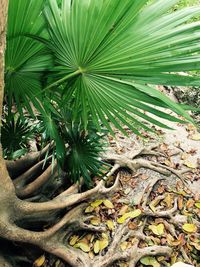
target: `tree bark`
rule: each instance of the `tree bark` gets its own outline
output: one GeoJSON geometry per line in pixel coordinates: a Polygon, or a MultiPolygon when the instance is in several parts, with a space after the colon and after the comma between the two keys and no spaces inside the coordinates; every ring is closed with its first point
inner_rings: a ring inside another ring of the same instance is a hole
{"type": "Polygon", "coordinates": [[[4,92],[4,55],[6,43],[6,30],[7,16],[8,4],[8,0],[0,0],[0,119],[2,116],[3,98],[4,92]]]}

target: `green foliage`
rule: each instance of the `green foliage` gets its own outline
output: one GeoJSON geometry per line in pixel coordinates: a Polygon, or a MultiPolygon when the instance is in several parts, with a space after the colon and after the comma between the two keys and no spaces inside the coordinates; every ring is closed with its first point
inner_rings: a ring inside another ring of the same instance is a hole
{"type": "Polygon", "coordinates": [[[89,132],[84,132],[86,131],[80,129],[80,126],[74,125],[70,128],[66,129],[64,137],[66,142],[69,146],[67,155],[64,167],[68,175],[74,182],[78,180],[82,177],[84,178],[85,182],[89,185],[91,181],[91,176],[98,175],[102,175],[101,168],[103,164],[99,157],[103,149],[102,136],[97,133],[91,127],[89,132]]]}
{"type": "Polygon", "coordinates": [[[1,141],[4,153],[4,156],[9,159],[15,159],[21,156],[27,152],[27,146],[28,142],[32,137],[33,139],[33,128],[30,124],[28,120],[24,118],[23,121],[20,116],[16,116],[16,115],[12,113],[4,118],[6,119],[2,121],[1,134],[1,141]]]}
{"type": "MultiPolygon", "coordinates": [[[[200,13],[200,8],[195,7],[175,12],[171,14],[165,14],[177,1],[155,1],[147,6],[147,1],[121,1],[117,0],[107,1],[100,0],[88,1],[62,1],[61,10],[55,0],[49,0],[49,4],[45,9],[45,14],[47,19],[50,38],[49,47],[54,52],[55,60],[55,69],[59,78],[49,89],[59,84],[63,83],[66,103],[75,96],[76,101],[72,104],[75,115],[78,107],[82,110],[81,114],[82,122],[86,129],[89,115],[92,114],[93,121],[98,129],[99,120],[112,132],[109,121],[122,131],[121,124],[128,124],[124,117],[130,116],[142,127],[146,129],[145,123],[141,122],[141,118],[161,127],[167,127],[163,124],[141,111],[145,111],[166,119],[178,121],[157,109],[161,107],[166,107],[183,116],[188,120],[191,120],[187,113],[178,105],[155,89],[146,85],[146,83],[159,84],[199,84],[199,80],[192,77],[184,77],[168,73],[199,68],[200,58],[193,53],[200,49],[198,40],[200,33],[198,29],[200,23],[185,25],[186,21],[193,16],[200,13]]],[[[131,127],[134,132],[138,134],[138,129],[131,127]]]]}
{"type": "Polygon", "coordinates": [[[184,122],[175,116],[170,115],[162,108],[167,108],[180,115],[187,121],[193,121],[187,112],[188,107],[175,103],[162,93],[153,87],[157,84],[170,85],[200,86],[199,77],[184,76],[177,74],[181,71],[192,71],[200,69],[200,59],[197,53],[200,47],[199,41],[200,35],[199,22],[187,23],[191,19],[199,15],[200,7],[192,7],[169,13],[179,1],[175,0],[157,0],[153,1],[145,0],[54,0],[10,0],[9,9],[5,75],[7,104],[10,113],[13,104],[17,105],[19,111],[23,116],[23,107],[34,117],[39,117],[42,124],[43,134],[47,140],[55,140],[55,155],[61,166],[67,166],[71,179],[79,179],[82,174],[87,181],[90,173],[96,173],[99,169],[100,164],[98,157],[102,146],[98,134],[94,135],[95,132],[102,132],[102,128],[106,128],[114,135],[111,124],[124,133],[123,125],[127,125],[134,133],[139,134],[142,129],[152,131],[145,121],[161,127],[167,128],[166,124],[160,122],[159,118],[177,122],[184,122]],[[70,122],[67,117],[69,111],[71,115],[70,122]]]}
{"type": "MultiPolygon", "coordinates": [[[[32,113],[30,103],[33,103],[41,112],[41,105],[39,101],[41,101],[42,77],[51,64],[51,57],[44,45],[30,38],[25,36],[26,33],[30,33],[38,35],[44,33],[44,18],[42,14],[42,10],[45,2],[44,0],[29,0],[31,1],[23,0],[14,1],[12,0],[9,3],[8,25],[7,34],[7,43],[5,59],[5,90],[8,101],[10,110],[13,102],[14,101],[17,105],[18,109],[22,112],[22,107],[24,106],[32,113]]],[[[45,33],[43,36],[47,36],[45,33]]]]}

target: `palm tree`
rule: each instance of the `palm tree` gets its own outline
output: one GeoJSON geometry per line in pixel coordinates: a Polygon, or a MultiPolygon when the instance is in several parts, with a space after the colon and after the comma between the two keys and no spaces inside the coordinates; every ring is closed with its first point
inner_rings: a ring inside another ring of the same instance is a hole
{"type": "MultiPolygon", "coordinates": [[[[200,12],[200,8],[193,7],[172,13],[167,12],[178,0],[163,1],[133,0],[64,0],[60,1],[52,0],[21,0],[17,1],[11,0],[9,9],[5,77],[5,88],[6,102],[10,112],[13,104],[17,105],[19,111],[22,115],[25,108],[34,118],[33,106],[42,116],[49,133],[49,138],[56,140],[56,156],[61,158],[65,151],[65,144],[59,131],[61,122],[65,122],[61,103],[67,105],[67,110],[71,112],[72,125],[75,121],[81,126],[80,131],[86,132],[90,130],[90,120],[97,131],[101,132],[104,126],[114,135],[110,122],[124,133],[123,125],[127,125],[135,134],[140,134],[139,129],[152,130],[144,121],[166,128],[167,126],[159,121],[159,117],[176,122],[192,121],[187,112],[189,107],[175,103],[152,86],[156,84],[173,85],[199,85],[199,78],[177,74],[181,71],[198,70],[200,61],[198,53],[199,49],[199,22],[187,24],[188,19],[200,12]],[[167,114],[166,108],[183,117],[183,119],[167,114]]],[[[26,220],[50,220],[49,210],[53,213],[53,219],[57,218],[56,212],[72,206],[95,195],[97,196],[109,193],[113,188],[106,188],[103,180],[94,188],[83,193],[78,192],[79,187],[76,183],[57,196],[53,196],[47,201],[39,198],[40,202],[32,202],[25,197],[34,196],[34,201],[38,199],[34,194],[53,174],[50,165],[48,165],[43,174],[36,178],[31,176],[46,162],[45,154],[49,147],[45,147],[41,152],[33,152],[18,160],[5,163],[1,154],[0,163],[0,198],[1,202],[0,213],[0,237],[5,239],[33,244],[48,252],[55,254],[73,266],[107,266],[117,258],[107,257],[103,262],[101,257],[90,263],[85,256],[64,244],[61,233],[66,235],[66,231],[70,231],[73,224],[80,228],[86,227],[82,213],[82,205],[74,208],[65,215],[60,221],[45,231],[37,232],[23,227],[26,220]],[[31,182],[24,187],[24,180],[31,177],[31,182]],[[9,174],[15,178],[14,186],[9,174]],[[62,228],[68,226],[69,230],[62,228]]],[[[7,1],[0,0],[2,4],[0,12],[6,13],[6,7],[7,1]]],[[[162,254],[170,254],[170,249],[165,247],[157,251],[162,254]]],[[[3,62],[1,57],[1,90],[3,87],[3,62]]],[[[155,253],[153,249],[147,249],[140,255],[155,253]]],[[[3,29],[5,35],[5,16],[1,16],[3,29]]],[[[1,93],[0,101],[2,106],[3,98],[1,93]]],[[[71,139],[71,135],[67,135],[67,140],[71,139]]],[[[136,258],[139,260],[139,253],[136,258]]]]}

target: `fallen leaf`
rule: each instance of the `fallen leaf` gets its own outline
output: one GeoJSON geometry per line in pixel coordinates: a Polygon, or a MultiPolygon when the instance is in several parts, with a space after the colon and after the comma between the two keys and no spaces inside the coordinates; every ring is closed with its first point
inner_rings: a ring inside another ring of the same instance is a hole
{"type": "Polygon", "coordinates": [[[42,256],[35,260],[33,264],[34,267],[41,267],[45,262],[45,257],[43,254],[42,256]]]}
{"type": "Polygon", "coordinates": [[[124,207],[123,205],[119,212],[119,215],[123,215],[127,212],[128,208],[128,205],[124,205],[124,207]]]}
{"type": "Polygon", "coordinates": [[[94,207],[90,206],[89,206],[85,209],[85,213],[90,213],[94,211],[94,207]]]}
{"type": "Polygon", "coordinates": [[[80,237],[76,235],[72,235],[74,236],[71,236],[69,244],[72,246],[74,246],[77,242],[79,238],[80,237]]]}
{"type": "Polygon", "coordinates": [[[108,239],[105,238],[99,241],[99,250],[101,251],[106,248],[109,244],[109,243],[108,239]]]}
{"type": "Polygon", "coordinates": [[[186,203],[186,208],[189,209],[193,207],[195,203],[196,202],[192,199],[189,199],[186,203]]]}
{"type": "Polygon", "coordinates": [[[126,213],[121,217],[117,219],[117,222],[120,224],[124,223],[126,220],[126,219],[131,218],[135,218],[137,217],[142,213],[140,209],[136,209],[136,210],[126,213]]]}
{"type": "Polygon", "coordinates": [[[93,217],[90,221],[90,222],[92,225],[97,226],[101,223],[100,218],[96,217],[93,217]]]}
{"type": "Polygon", "coordinates": [[[192,162],[187,160],[186,162],[185,160],[183,164],[189,168],[193,169],[197,168],[197,167],[196,163],[192,162]]]}
{"type": "Polygon", "coordinates": [[[200,208],[200,202],[196,202],[195,204],[195,208],[196,206],[199,210],[200,208]]]}
{"type": "Polygon", "coordinates": [[[89,252],[90,250],[90,249],[89,245],[84,242],[80,242],[82,241],[79,242],[74,245],[75,248],[79,248],[80,249],[84,252],[89,252]]]}
{"type": "Polygon", "coordinates": [[[156,235],[161,236],[164,234],[164,228],[165,230],[164,225],[165,224],[160,223],[162,224],[154,225],[149,225],[149,229],[156,235]]]}
{"type": "Polygon", "coordinates": [[[196,225],[187,223],[183,225],[182,228],[183,230],[189,233],[194,233],[198,230],[197,229],[196,225]]]}
{"type": "Polygon", "coordinates": [[[91,207],[95,208],[99,206],[103,203],[103,200],[96,200],[90,204],[91,206],[91,207]]]}
{"type": "Polygon", "coordinates": [[[140,261],[143,265],[147,266],[160,267],[160,263],[156,260],[156,258],[148,256],[146,257],[144,257],[140,259],[140,261]]]}
{"type": "Polygon", "coordinates": [[[121,243],[120,246],[121,250],[124,251],[127,249],[128,243],[129,242],[125,241],[121,243]]]}
{"type": "Polygon", "coordinates": [[[154,213],[156,210],[156,206],[160,203],[161,199],[157,198],[154,199],[154,200],[150,202],[149,206],[154,213]]]}
{"type": "Polygon", "coordinates": [[[96,240],[94,244],[94,250],[95,254],[98,254],[100,250],[100,245],[99,240],[96,240]]]}
{"type": "Polygon", "coordinates": [[[178,196],[178,209],[181,210],[183,209],[183,196],[178,196]]]}
{"type": "Polygon", "coordinates": [[[192,134],[191,139],[196,141],[200,141],[200,133],[197,133],[193,135],[192,134]]]}
{"type": "Polygon", "coordinates": [[[103,200],[103,204],[108,208],[113,209],[114,207],[114,206],[110,200],[103,200]]]}
{"type": "Polygon", "coordinates": [[[114,224],[112,220],[108,220],[107,219],[106,224],[109,230],[113,230],[114,228],[114,224]]]}
{"type": "Polygon", "coordinates": [[[171,208],[172,207],[172,203],[173,199],[171,194],[167,193],[163,201],[165,202],[168,208],[171,208]]]}

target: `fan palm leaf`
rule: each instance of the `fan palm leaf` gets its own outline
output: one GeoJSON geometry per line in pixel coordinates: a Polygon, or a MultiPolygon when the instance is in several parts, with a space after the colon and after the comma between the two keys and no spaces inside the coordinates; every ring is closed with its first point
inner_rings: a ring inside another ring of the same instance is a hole
{"type": "Polygon", "coordinates": [[[182,122],[176,117],[168,114],[160,108],[168,108],[191,122],[190,117],[183,107],[173,102],[166,96],[147,84],[192,85],[200,85],[199,78],[178,75],[177,72],[199,69],[200,65],[199,49],[200,27],[199,22],[189,24],[185,23],[192,17],[200,13],[200,7],[192,7],[172,13],[167,12],[179,1],[175,0],[163,1],[133,0],[63,0],[59,6],[56,0],[48,0],[49,5],[45,9],[45,14],[48,24],[50,39],[48,43],[49,47],[54,53],[55,63],[56,81],[46,88],[51,89],[61,84],[66,102],[76,97],[72,108],[76,114],[77,108],[82,110],[81,115],[83,124],[87,127],[88,117],[91,113],[97,128],[100,120],[112,132],[109,122],[114,124],[117,128],[123,130],[122,124],[128,125],[137,134],[139,128],[129,124],[128,118],[133,118],[135,125],[148,129],[143,120],[145,120],[162,127],[167,127],[165,123],[160,122],[158,118],[182,122]]]}
{"type": "Polygon", "coordinates": [[[10,111],[13,101],[17,104],[19,110],[21,110],[24,104],[29,111],[31,111],[30,102],[41,108],[39,96],[41,95],[42,83],[41,79],[43,72],[49,68],[51,61],[49,53],[44,45],[32,39],[25,36],[26,33],[41,34],[46,37],[46,33],[44,33],[44,29],[45,21],[42,12],[44,6],[45,0],[29,0],[31,1],[23,0],[16,1],[12,0],[9,3],[8,25],[7,36],[7,44],[5,60],[5,81],[6,86],[5,91],[8,98],[9,108],[10,111]]]}

